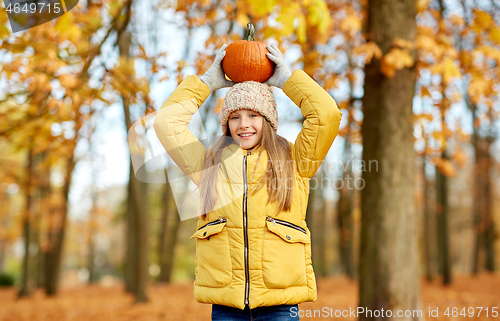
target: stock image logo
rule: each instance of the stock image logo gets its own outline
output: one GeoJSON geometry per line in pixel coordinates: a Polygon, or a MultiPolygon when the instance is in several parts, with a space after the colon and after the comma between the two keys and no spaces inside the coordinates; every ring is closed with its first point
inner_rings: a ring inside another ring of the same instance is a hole
{"type": "MultiPolygon", "coordinates": [[[[133,170],[136,178],[141,182],[155,184],[162,184],[169,183],[179,216],[181,221],[197,217],[199,215],[204,214],[199,207],[200,199],[200,191],[198,187],[199,179],[206,170],[201,169],[188,174],[181,170],[182,164],[176,164],[169,154],[198,153],[200,148],[207,149],[218,137],[207,136],[199,112],[193,115],[189,127],[200,139],[195,142],[186,144],[166,150],[162,145],[154,131],[153,124],[155,117],[166,112],[166,108],[149,114],[134,123],[128,131],[128,144],[133,170]]],[[[230,176],[220,185],[217,200],[212,210],[219,209],[233,202],[243,196],[243,178],[230,176]]],[[[224,164],[234,164],[243,158],[243,150],[239,148],[223,154],[219,163],[212,166],[218,166],[224,164]]],[[[227,137],[229,143],[233,141],[232,137],[227,137]]]]}
{"type": "Polygon", "coordinates": [[[40,25],[55,19],[63,15],[72,9],[77,5],[79,0],[3,0],[5,8],[7,12],[9,20],[13,33],[26,30],[40,25]]]}

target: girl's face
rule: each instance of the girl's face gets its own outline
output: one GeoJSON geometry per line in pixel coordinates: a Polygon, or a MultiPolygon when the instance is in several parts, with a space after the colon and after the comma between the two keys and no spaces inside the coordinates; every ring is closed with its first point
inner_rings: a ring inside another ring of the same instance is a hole
{"type": "Polygon", "coordinates": [[[228,126],[230,130],[231,135],[235,141],[239,144],[242,149],[248,149],[252,148],[257,145],[260,141],[262,137],[262,129],[264,117],[259,113],[251,110],[241,109],[231,113],[228,119],[228,126]]]}

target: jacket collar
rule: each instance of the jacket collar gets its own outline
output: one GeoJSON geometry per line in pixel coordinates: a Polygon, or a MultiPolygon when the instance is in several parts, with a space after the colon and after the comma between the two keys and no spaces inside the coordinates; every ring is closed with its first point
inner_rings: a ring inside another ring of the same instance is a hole
{"type": "Polygon", "coordinates": [[[264,176],[267,158],[267,154],[261,147],[260,145],[248,150],[242,149],[237,143],[233,143],[226,147],[229,153],[227,157],[236,153],[236,154],[241,155],[237,158],[241,161],[243,157],[247,156],[247,167],[248,183],[253,184],[264,176]],[[251,153],[249,156],[246,151],[250,151],[251,153]],[[257,162],[258,160],[259,166],[255,167],[257,162]],[[262,152],[259,159],[259,154],[262,149],[262,152]]]}

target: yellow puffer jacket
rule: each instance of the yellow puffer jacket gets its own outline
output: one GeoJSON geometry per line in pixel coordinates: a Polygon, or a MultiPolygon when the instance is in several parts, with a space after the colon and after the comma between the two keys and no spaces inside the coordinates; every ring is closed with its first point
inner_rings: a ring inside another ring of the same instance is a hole
{"type": "MultiPolygon", "coordinates": [[[[251,309],[261,306],[267,306],[315,301],[317,297],[316,282],[312,266],[310,236],[305,220],[309,191],[309,180],[317,171],[337,135],[341,118],[341,113],[332,97],[304,72],[297,69],[285,83],[283,90],[300,109],[305,119],[303,127],[294,144],[290,143],[292,156],[295,166],[295,177],[292,210],[275,215],[276,209],[273,204],[266,205],[268,198],[265,186],[253,195],[258,180],[262,178],[266,170],[267,153],[257,148],[247,151],[234,144],[227,147],[223,154],[217,184],[217,201],[213,211],[208,213],[203,220],[199,215],[197,229],[191,237],[196,239],[196,279],[194,285],[194,294],[197,302],[223,305],[244,309],[247,303],[251,309]]],[[[155,131],[165,149],[176,163],[195,184],[199,185],[205,148],[187,128],[193,115],[210,94],[210,89],[195,76],[187,76],[163,105],[154,122],[155,131]]]]}

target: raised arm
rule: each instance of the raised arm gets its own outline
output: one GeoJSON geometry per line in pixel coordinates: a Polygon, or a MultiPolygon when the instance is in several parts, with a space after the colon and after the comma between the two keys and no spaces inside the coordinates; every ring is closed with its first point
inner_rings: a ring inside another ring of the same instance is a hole
{"type": "Polygon", "coordinates": [[[225,78],[221,63],[225,55],[225,49],[227,45],[223,45],[219,51],[213,63],[206,73],[202,77],[192,76],[187,76],[170,96],[160,109],[155,119],[154,124],[155,131],[159,139],[166,151],[183,172],[197,185],[199,185],[203,168],[205,149],[203,145],[191,132],[188,127],[193,115],[208,97],[212,91],[225,87],[233,86],[234,82],[230,81],[225,78]]]}
{"type": "Polygon", "coordinates": [[[338,132],[342,114],[338,108],[333,98],[320,86],[302,70],[296,70],[283,85],[283,90],[288,97],[301,109],[302,115],[306,118],[303,123],[303,127],[292,147],[292,157],[296,162],[299,174],[304,177],[312,177],[316,172],[325,158],[338,132]]]}
{"type": "Polygon", "coordinates": [[[303,124],[303,127],[291,149],[292,157],[295,161],[299,174],[304,177],[311,177],[316,173],[327,154],[338,132],[341,118],[341,113],[334,100],[330,95],[302,70],[297,70],[292,74],[285,62],[282,54],[276,45],[267,45],[268,52],[267,57],[276,63],[276,68],[272,77],[266,83],[283,89],[286,95],[301,109],[302,115],[306,118],[303,124]]]}
{"type": "Polygon", "coordinates": [[[196,76],[187,76],[164,103],[155,118],[154,123],[155,132],[163,146],[172,159],[187,176],[197,185],[199,184],[201,171],[203,168],[203,162],[205,150],[203,145],[192,133],[188,128],[188,125],[191,121],[192,117],[210,94],[209,88],[196,76]]]}

